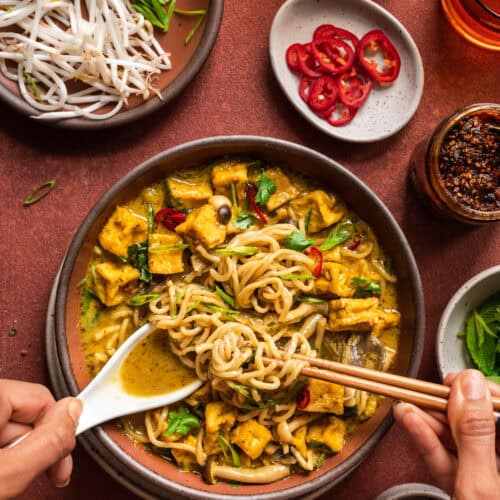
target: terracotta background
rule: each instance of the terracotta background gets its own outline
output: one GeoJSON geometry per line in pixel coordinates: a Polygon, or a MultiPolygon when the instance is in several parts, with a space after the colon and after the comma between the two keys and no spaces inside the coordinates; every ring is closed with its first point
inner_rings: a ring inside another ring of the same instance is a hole
{"type": "MultiPolygon", "coordinates": [[[[269,28],[281,0],[227,0],[220,34],[213,52],[203,70],[176,102],[142,121],[120,129],[96,133],[71,132],[48,128],[20,116],[0,102],[0,277],[0,376],[47,383],[44,346],[44,326],[47,303],[53,279],[74,233],[89,209],[109,186],[135,165],[169,147],[193,139],[218,134],[253,134],[274,136],[309,146],[338,160],[364,180],[381,198],[393,213],[409,239],[422,274],[426,303],[427,337],[420,377],[430,380],[437,380],[434,352],[434,336],[441,312],[453,292],[466,280],[483,269],[500,262],[500,225],[477,228],[469,228],[436,218],[420,204],[408,183],[408,159],[415,145],[428,136],[441,119],[463,105],[484,101],[500,102],[500,57],[467,44],[448,25],[436,0],[379,0],[380,4],[396,15],[412,34],[421,52],[425,69],[425,85],[423,99],[415,116],[406,128],[390,139],[366,146],[352,145],[331,139],[309,126],[293,109],[281,92],[271,71],[267,49],[269,28]],[[23,199],[33,188],[51,178],[57,179],[57,187],[45,200],[27,209],[22,206],[23,199]],[[15,337],[7,336],[10,328],[18,330],[15,337]]],[[[363,465],[334,490],[336,499],[371,499],[389,486],[405,482],[430,480],[424,466],[398,429],[393,428],[363,465]]],[[[102,499],[112,497],[124,499],[135,498],[106,475],[80,448],[74,452],[75,468],[72,482],[66,490],[56,490],[43,478],[36,481],[21,498],[50,499],[102,499]]]]}

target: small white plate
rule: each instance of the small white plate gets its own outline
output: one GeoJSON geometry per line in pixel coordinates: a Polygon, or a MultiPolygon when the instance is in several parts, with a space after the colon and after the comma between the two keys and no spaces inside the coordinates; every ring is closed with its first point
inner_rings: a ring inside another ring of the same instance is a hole
{"type": "Polygon", "coordinates": [[[370,0],[288,0],[279,8],[272,25],[270,35],[270,52],[271,62],[275,75],[283,90],[297,110],[313,125],[333,137],[353,142],[370,142],[380,140],[395,134],[410,120],[417,108],[422,95],[424,76],[422,61],[416,45],[409,33],[397,19],[384,9],[370,0]],[[391,40],[397,49],[401,58],[401,70],[397,80],[390,85],[383,88],[375,85],[370,95],[351,122],[341,127],[334,127],[316,115],[300,97],[298,92],[299,76],[288,69],[285,58],[287,48],[294,43],[306,43],[312,40],[314,30],[320,25],[327,23],[352,31],[359,38],[372,29],[381,29],[391,40]]]}

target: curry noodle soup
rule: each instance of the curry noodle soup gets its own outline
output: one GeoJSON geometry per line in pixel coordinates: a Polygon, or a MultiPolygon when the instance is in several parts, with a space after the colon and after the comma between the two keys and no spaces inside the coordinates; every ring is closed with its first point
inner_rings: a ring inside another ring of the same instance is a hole
{"type": "Polygon", "coordinates": [[[184,470],[201,473],[210,484],[220,480],[250,483],[270,483],[294,473],[318,469],[327,457],[341,451],[350,434],[376,411],[380,396],[301,376],[304,362],[290,359],[293,352],[387,371],[392,366],[398,347],[400,316],[390,258],[384,253],[371,229],[332,192],[283,165],[267,164],[257,159],[228,157],[193,169],[183,169],[143,189],[136,197],[117,207],[98,236],[86,278],[82,283],[81,338],[89,370],[94,377],[121,343],[141,325],[149,320],[158,330],[134,350],[120,370],[125,389],[133,394],[154,395],[172,391],[198,377],[205,385],[180,403],[121,419],[122,429],[129,437],[184,470]],[[262,358],[281,355],[288,359],[282,368],[262,358]]]}

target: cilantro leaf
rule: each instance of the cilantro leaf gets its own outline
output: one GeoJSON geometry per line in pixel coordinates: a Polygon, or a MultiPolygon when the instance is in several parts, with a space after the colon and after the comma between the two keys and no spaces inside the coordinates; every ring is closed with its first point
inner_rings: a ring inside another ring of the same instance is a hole
{"type": "Polygon", "coordinates": [[[351,221],[347,220],[343,220],[336,224],[326,239],[319,248],[323,251],[326,251],[331,249],[350,239],[354,233],[354,225],[351,221]]]}
{"type": "Polygon", "coordinates": [[[162,435],[169,436],[175,433],[184,436],[188,434],[191,430],[199,428],[200,424],[199,418],[189,412],[188,408],[182,407],[178,413],[174,411],[169,413],[168,420],[169,424],[167,428],[162,435]]]}
{"type": "Polygon", "coordinates": [[[145,242],[140,243],[136,243],[128,247],[128,259],[131,265],[137,268],[140,272],[140,280],[146,282],[151,282],[152,276],[149,270],[148,263],[148,240],[143,241],[145,242]]]}
{"type": "Polygon", "coordinates": [[[314,241],[311,239],[306,237],[301,231],[298,230],[291,233],[288,237],[284,238],[284,243],[287,248],[298,251],[302,251],[314,244],[314,241]]]}
{"type": "Polygon", "coordinates": [[[265,205],[268,201],[271,195],[276,192],[277,187],[275,182],[267,176],[266,172],[263,169],[261,178],[257,182],[258,190],[255,196],[255,200],[257,204],[261,205],[265,205]]]}
{"type": "Polygon", "coordinates": [[[233,220],[233,226],[237,228],[242,230],[247,229],[253,225],[255,223],[256,219],[253,215],[240,211],[237,216],[235,220],[233,220]]]}
{"type": "Polygon", "coordinates": [[[381,295],[381,288],[379,283],[375,281],[367,279],[363,277],[356,276],[352,278],[351,282],[351,286],[355,288],[354,298],[364,298],[381,295]]]}

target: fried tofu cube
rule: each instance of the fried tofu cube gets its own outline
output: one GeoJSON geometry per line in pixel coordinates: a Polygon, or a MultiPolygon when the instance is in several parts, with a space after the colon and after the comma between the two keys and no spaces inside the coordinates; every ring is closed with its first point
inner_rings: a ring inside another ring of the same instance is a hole
{"type": "Polygon", "coordinates": [[[147,223],[146,219],[136,214],[126,207],[117,206],[114,212],[102,230],[98,237],[100,245],[109,252],[121,257],[127,257],[127,250],[130,245],[144,241],[147,237],[147,223]]]}
{"type": "Polygon", "coordinates": [[[375,329],[379,331],[386,328],[399,325],[400,316],[397,311],[385,311],[379,308],[379,299],[375,297],[360,299],[347,299],[345,298],[329,301],[329,308],[328,329],[331,331],[370,331],[375,329]]]}
{"type": "Polygon", "coordinates": [[[329,417],[326,422],[316,423],[309,426],[308,432],[306,438],[306,443],[313,445],[324,445],[331,449],[335,453],[342,451],[344,444],[346,432],[346,424],[342,419],[335,417],[329,417]]]}
{"type": "Polygon", "coordinates": [[[321,275],[315,282],[315,291],[319,294],[332,294],[339,297],[351,297],[353,293],[353,290],[350,285],[350,273],[347,267],[342,264],[335,262],[324,262],[321,275]]]}
{"type": "Polygon", "coordinates": [[[223,435],[227,440],[229,432],[236,422],[236,412],[227,404],[223,402],[209,402],[205,408],[205,428],[206,432],[204,440],[204,449],[208,454],[212,454],[220,452],[220,445],[218,441],[218,434],[223,435]]]}
{"type": "Polygon", "coordinates": [[[290,205],[296,219],[304,219],[311,208],[312,210],[309,225],[309,233],[315,233],[336,223],[345,215],[345,208],[340,204],[331,196],[324,191],[320,190],[316,190],[292,201],[290,205]]]}
{"type": "Polygon", "coordinates": [[[217,194],[222,194],[231,197],[231,186],[233,183],[236,187],[238,198],[243,199],[245,194],[245,186],[248,180],[247,164],[239,162],[224,162],[214,166],[212,170],[212,182],[214,189],[217,194]]]}
{"type": "Polygon", "coordinates": [[[307,446],[305,441],[307,432],[307,425],[304,425],[297,430],[293,435],[293,439],[290,444],[296,447],[299,452],[303,457],[307,457],[307,446]]]}
{"type": "Polygon", "coordinates": [[[183,235],[195,245],[200,243],[207,249],[213,248],[223,243],[225,240],[227,232],[226,226],[218,222],[216,209],[210,204],[206,204],[191,212],[187,217],[186,221],[176,227],[175,230],[178,234],[183,235]]]}
{"type": "Polygon", "coordinates": [[[302,410],[306,412],[323,413],[333,413],[341,416],[344,412],[344,387],[341,385],[316,379],[311,379],[308,385],[310,400],[307,406],[302,410]]]}
{"type": "Polygon", "coordinates": [[[252,419],[237,426],[233,431],[231,435],[231,442],[239,446],[247,455],[253,459],[258,458],[263,453],[264,449],[272,438],[272,435],[268,428],[252,419]]]}
{"type": "MultiPolygon", "coordinates": [[[[197,463],[195,455],[189,451],[175,448],[171,448],[171,452],[178,465],[181,470],[186,471],[192,471],[196,467],[197,463]]],[[[181,442],[187,445],[194,447],[196,447],[197,442],[197,438],[193,435],[189,435],[181,442]]]]}
{"type": "Polygon", "coordinates": [[[97,289],[95,290],[101,302],[110,307],[115,306],[123,302],[127,299],[127,295],[124,291],[124,287],[128,284],[138,279],[141,273],[135,268],[129,265],[124,265],[111,262],[105,262],[95,266],[95,271],[97,278],[97,289]]]}
{"type": "Polygon", "coordinates": [[[179,273],[184,271],[183,256],[183,249],[171,251],[172,245],[182,244],[182,239],[176,233],[170,232],[166,234],[155,233],[150,235],[149,239],[148,256],[148,263],[149,271],[154,274],[169,275],[179,273]]]}
{"type": "Polygon", "coordinates": [[[171,176],[166,179],[167,195],[167,202],[176,209],[183,211],[190,209],[199,207],[206,203],[213,194],[212,188],[210,184],[210,177],[208,172],[202,173],[195,177],[191,177],[187,179],[171,176]]]}
{"type": "Polygon", "coordinates": [[[294,199],[299,195],[299,191],[295,188],[288,177],[283,172],[280,168],[276,167],[277,168],[270,168],[266,170],[266,174],[276,185],[276,191],[270,196],[268,201],[265,208],[269,211],[273,211],[290,201],[294,199]]]}

